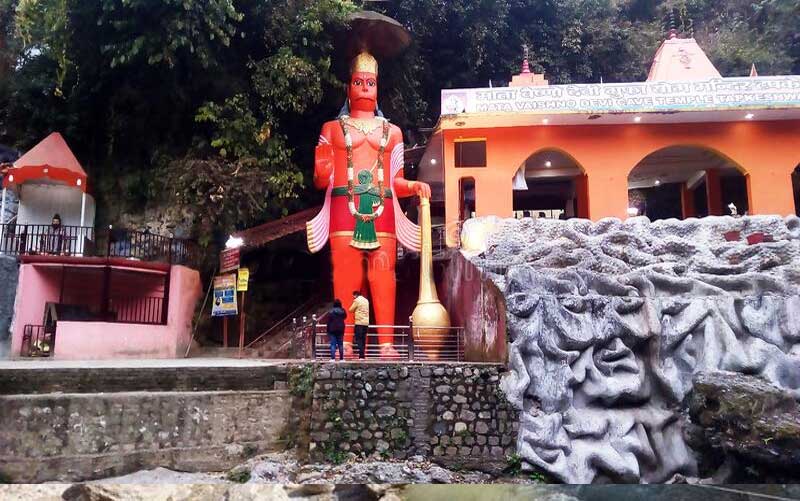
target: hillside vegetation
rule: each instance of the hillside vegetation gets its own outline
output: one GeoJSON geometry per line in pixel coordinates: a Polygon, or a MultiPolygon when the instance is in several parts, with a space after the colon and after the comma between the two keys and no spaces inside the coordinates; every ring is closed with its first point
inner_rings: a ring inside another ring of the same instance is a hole
{"type": "Polygon", "coordinates": [[[337,0],[0,0],[0,143],[25,151],[52,130],[61,130],[90,175],[104,224],[137,215],[144,221],[146,209],[171,213],[202,244],[216,243],[232,229],[262,222],[318,202],[321,196],[309,189],[313,148],[320,124],[335,115],[344,98],[331,34],[341,28],[348,13],[363,7],[383,11],[409,27],[415,44],[400,59],[381,66],[381,105],[386,115],[405,130],[407,141],[418,141],[414,130],[436,124],[440,88],[501,85],[518,71],[523,44],[529,45],[534,70],[544,71],[551,83],[609,82],[644,80],[652,56],[670,26],[698,40],[724,76],[746,75],[754,62],[762,75],[800,73],[799,0],[399,0],[366,3],[337,0]]]}

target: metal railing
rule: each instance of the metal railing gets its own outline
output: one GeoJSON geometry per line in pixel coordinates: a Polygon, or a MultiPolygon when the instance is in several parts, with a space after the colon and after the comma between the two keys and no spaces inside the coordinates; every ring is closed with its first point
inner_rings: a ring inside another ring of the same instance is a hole
{"type": "Polygon", "coordinates": [[[109,229],[107,236],[107,244],[104,255],[101,249],[96,248],[96,234],[94,228],[78,226],[62,226],[57,230],[48,225],[18,224],[12,222],[0,224],[0,253],[13,256],[28,255],[45,255],[113,257],[146,261],[154,261],[191,266],[197,265],[198,252],[193,240],[173,238],[150,233],[120,229],[109,229]]]}
{"type": "MultiPolygon", "coordinates": [[[[447,247],[447,243],[446,243],[448,232],[453,230],[450,226],[443,224],[438,224],[436,225],[432,225],[431,230],[432,252],[434,258],[446,255],[447,247]]],[[[454,231],[459,232],[460,224],[454,231]]]]}
{"type": "Polygon", "coordinates": [[[48,357],[52,356],[55,337],[55,332],[48,331],[43,325],[33,325],[29,324],[24,326],[21,351],[20,355],[24,357],[48,357]]]}
{"type": "MultiPolygon", "coordinates": [[[[460,248],[460,232],[463,224],[462,220],[457,222],[448,224],[438,224],[432,225],[431,230],[432,256],[435,260],[440,259],[446,259],[450,257],[449,249],[447,245],[447,239],[448,235],[452,236],[454,241],[460,248]]],[[[398,259],[402,259],[408,252],[402,245],[397,245],[398,259]]]]}
{"type": "Polygon", "coordinates": [[[244,348],[250,348],[265,339],[269,335],[274,332],[279,332],[283,329],[285,329],[292,325],[296,328],[296,315],[300,312],[309,310],[313,306],[321,301],[322,294],[315,294],[305,302],[290,312],[269,328],[263,332],[252,341],[246,344],[244,348]]]}
{"type": "Polygon", "coordinates": [[[109,300],[109,312],[114,316],[107,320],[111,322],[124,323],[159,325],[166,325],[165,307],[167,306],[165,297],[111,297],[109,300]]]}
{"type": "Polygon", "coordinates": [[[111,257],[116,257],[146,261],[158,261],[173,264],[193,264],[195,256],[194,247],[190,240],[167,237],[147,232],[120,230],[111,229],[109,233],[106,256],[111,257]]]}
{"type": "MultiPolygon", "coordinates": [[[[389,361],[393,360],[404,361],[464,361],[464,327],[445,327],[441,328],[417,327],[410,325],[369,325],[366,338],[365,359],[389,361]],[[382,338],[390,338],[393,350],[390,354],[383,352],[383,346],[378,342],[382,338]],[[425,331],[440,330],[445,332],[441,335],[425,331]]],[[[312,359],[330,359],[330,347],[327,331],[327,325],[313,318],[298,325],[306,339],[310,338],[312,359]]],[[[353,360],[358,358],[357,349],[353,341],[353,353],[345,358],[353,360]]],[[[346,329],[352,332],[354,325],[347,325],[346,329]]]]}
{"type": "Polygon", "coordinates": [[[0,252],[11,255],[19,255],[30,254],[80,256],[93,251],[94,229],[90,227],[72,226],[65,226],[55,229],[50,225],[20,225],[12,222],[0,225],[0,252]]]}

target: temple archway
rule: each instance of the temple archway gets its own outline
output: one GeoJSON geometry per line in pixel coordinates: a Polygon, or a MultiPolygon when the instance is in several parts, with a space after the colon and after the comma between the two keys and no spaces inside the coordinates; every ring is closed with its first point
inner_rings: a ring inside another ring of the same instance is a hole
{"type": "Polygon", "coordinates": [[[653,220],[673,218],[681,219],[711,215],[727,215],[732,213],[733,207],[740,216],[746,214],[749,209],[748,184],[743,168],[718,152],[698,146],[678,145],[663,148],[647,155],[628,174],[628,216],[644,215],[653,220]]]}
{"type": "Polygon", "coordinates": [[[555,219],[569,219],[575,217],[588,217],[588,208],[586,175],[583,169],[574,158],[562,151],[555,149],[542,149],[529,156],[518,168],[513,178],[513,209],[514,217],[543,217],[555,219]]]}

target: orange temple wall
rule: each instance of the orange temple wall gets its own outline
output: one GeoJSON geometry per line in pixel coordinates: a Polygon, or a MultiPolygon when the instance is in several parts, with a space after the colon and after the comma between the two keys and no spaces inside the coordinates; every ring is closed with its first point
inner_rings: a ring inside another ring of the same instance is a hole
{"type": "MultiPolygon", "coordinates": [[[[476,216],[494,215],[511,218],[513,212],[512,179],[519,166],[531,155],[541,150],[555,149],[573,158],[586,174],[586,199],[579,202],[588,206],[588,217],[593,220],[609,217],[626,218],[628,205],[628,175],[644,157],[669,146],[693,146],[708,149],[732,161],[746,175],[750,214],[773,214],[786,215],[795,213],[791,176],[800,161],[800,121],[793,120],[748,122],[641,124],[578,126],[546,125],[502,127],[504,117],[488,116],[479,121],[482,128],[462,128],[446,118],[442,123],[444,151],[445,215],[447,224],[457,224],[459,217],[459,179],[467,177],[475,178],[476,216]],[[486,138],[487,167],[456,168],[454,162],[455,140],[468,138],[486,138]]],[[[455,245],[455,235],[448,233],[448,245],[455,245]]]]}

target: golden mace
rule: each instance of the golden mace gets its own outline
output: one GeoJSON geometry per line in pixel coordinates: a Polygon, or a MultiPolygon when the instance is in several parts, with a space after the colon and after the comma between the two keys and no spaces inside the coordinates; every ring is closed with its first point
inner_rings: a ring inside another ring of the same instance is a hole
{"type": "Polygon", "coordinates": [[[432,233],[429,198],[420,197],[421,254],[419,296],[417,304],[412,314],[413,335],[415,340],[425,347],[428,358],[435,360],[439,358],[440,352],[450,334],[450,319],[447,311],[438,299],[433,272],[432,243],[432,233]]]}

